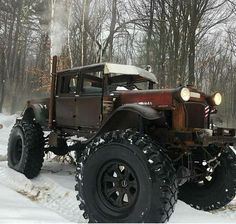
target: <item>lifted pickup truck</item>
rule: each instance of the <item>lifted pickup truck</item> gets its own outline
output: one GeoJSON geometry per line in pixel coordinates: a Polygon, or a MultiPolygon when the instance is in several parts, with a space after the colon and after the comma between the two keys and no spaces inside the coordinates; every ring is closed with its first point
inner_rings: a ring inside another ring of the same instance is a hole
{"type": "Polygon", "coordinates": [[[63,155],[75,149],[77,157],[76,184],[77,198],[79,202],[79,208],[84,211],[84,217],[88,218],[90,222],[164,222],[168,220],[173,212],[178,198],[197,209],[208,210],[217,209],[223,207],[235,197],[236,183],[236,157],[233,145],[236,141],[234,129],[222,128],[215,127],[211,122],[211,115],[216,112],[216,107],[221,104],[222,98],[219,92],[208,95],[191,86],[183,86],[172,89],[153,89],[154,85],[157,81],[155,75],[145,70],[134,66],[105,63],[82,67],[56,72],[57,58],[54,57],[51,91],[51,98],[28,101],[25,109],[13,128],[9,138],[8,155],[8,163],[10,167],[22,173],[29,178],[33,178],[38,175],[42,166],[45,152],[51,151],[58,155],[63,155]],[[69,138],[76,142],[72,147],[67,144],[69,138]],[[44,136],[43,131],[47,131],[48,135],[44,136]]]}

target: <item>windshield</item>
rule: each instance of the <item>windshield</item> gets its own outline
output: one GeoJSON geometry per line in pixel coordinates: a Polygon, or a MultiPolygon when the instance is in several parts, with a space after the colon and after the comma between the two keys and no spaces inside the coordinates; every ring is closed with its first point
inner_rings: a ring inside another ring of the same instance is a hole
{"type": "Polygon", "coordinates": [[[109,91],[117,91],[134,90],[145,90],[149,89],[149,87],[150,81],[142,77],[138,76],[130,76],[124,75],[126,76],[121,76],[111,77],[109,80],[109,91]]]}

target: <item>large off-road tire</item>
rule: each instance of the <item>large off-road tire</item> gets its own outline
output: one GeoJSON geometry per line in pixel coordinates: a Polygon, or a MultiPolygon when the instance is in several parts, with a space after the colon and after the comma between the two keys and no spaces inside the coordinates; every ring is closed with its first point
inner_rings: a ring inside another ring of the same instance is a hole
{"type": "Polygon", "coordinates": [[[107,133],[91,142],[86,148],[77,165],[77,172],[76,177],[77,183],[75,188],[78,193],[77,198],[80,203],[79,208],[84,211],[84,217],[89,219],[90,222],[163,222],[168,221],[173,212],[177,199],[177,185],[175,171],[172,165],[172,162],[163,151],[161,147],[157,145],[147,136],[127,130],[128,131],[116,131],[107,133]]]}
{"type": "Polygon", "coordinates": [[[220,164],[215,170],[210,181],[206,179],[200,183],[192,182],[188,182],[184,184],[184,185],[180,187],[179,198],[181,200],[195,208],[201,210],[209,211],[210,210],[218,209],[226,205],[235,197],[236,189],[236,156],[232,149],[229,148],[225,149],[220,158],[220,164]]]}
{"type": "Polygon", "coordinates": [[[13,126],[9,139],[8,148],[8,166],[13,169],[24,174],[27,178],[31,179],[37,176],[41,169],[43,163],[44,153],[44,141],[43,132],[40,125],[34,123],[22,122],[13,126]]]}

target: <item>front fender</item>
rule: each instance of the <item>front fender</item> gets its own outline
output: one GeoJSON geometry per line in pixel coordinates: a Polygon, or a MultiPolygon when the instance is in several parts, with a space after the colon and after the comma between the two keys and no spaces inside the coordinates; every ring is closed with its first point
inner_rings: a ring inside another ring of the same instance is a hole
{"type": "Polygon", "coordinates": [[[105,132],[116,130],[120,129],[121,130],[132,128],[133,129],[138,129],[142,124],[143,120],[154,121],[157,125],[161,127],[165,127],[166,125],[166,121],[165,117],[164,112],[155,110],[149,106],[142,105],[136,104],[127,104],[120,107],[112,113],[102,126],[98,131],[96,135],[97,136],[105,132]]]}
{"type": "Polygon", "coordinates": [[[116,113],[123,111],[135,113],[139,114],[140,116],[148,120],[155,120],[161,117],[162,117],[163,113],[154,109],[149,106],[142,105],[136,104],[127,104],[118,108],[115,112],[116,113]]]}
{"type": "Polygon", "coordinates": [[[32,121],[34,120],[42,126],[47,126],[48,124],[48,118],[49,112],[47,106],[42,104],[31,104],[27,106],[27,107],[23,113],[22,121],[32,121]]]}

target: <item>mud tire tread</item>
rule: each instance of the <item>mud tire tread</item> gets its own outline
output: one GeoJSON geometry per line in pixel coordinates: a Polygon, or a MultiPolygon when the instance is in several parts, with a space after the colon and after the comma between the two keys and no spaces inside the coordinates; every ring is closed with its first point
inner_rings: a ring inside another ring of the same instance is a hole
{"type": "Polygon", "coordinates": [[[216,180],[215,186],[220,186],[220,188],[216,190],[211,189],[207,194],[201,196],[195,197],[193,197],[194,189],[192,189],[190,185],[187,183],[180,187],[179,198],[181,200],[188,204],[192,207],[199,210],[209,211],[217,209],[219,209],[225,206],[235,198],[236,192],[236,156],[234,152],[229,148],[226,148],[223,152],[221,156],[222,160],[224,160],[224,164],[228,167],[224,167],[220,166],[217,168],[223,168],[226,170],[227,174],[222,177],[218,178],[218,183],[216,180]]]}
{"type": "MultiPolygon", "coordinates": [[[[164,222],[168,221],[174,210],[175,205],[177,201],[178,188],[176,180],[175,170],[173,167],[172,162],[165,153],[165,150],[157,144],[151,139],[147,135],[143,135],[137,132],[133,132],[132,130],[121,131],[117,131],[109,132],[93,140],[85,149],[81,157],[77,158],[77,162],[76,183],[75,189],[78,193],[77,194],[77,199],[79,202],[79,208],[84,211],[83,215],[85,219],[89,219],[89,222],[96,222],[96,219],[90,215],[87,207],[84,201],[83,189],[82,185],[83,171],[83,167],[89,157],[101,146],[105,144],[112,143],[133,144],[137,146],[142,151],[145,156],[151,175],[153,182],[158,180],[160,181],[161,207],[160,209],[156,210],[156,212],[161,219],[159,220],[155,220],[155,217],[149,217],[148,221],[157,222],[164,222]],[[152,163],[148,162],[152,159],[152,163]]],[[[145,220],[140,220],[141,222],[145,222],[145,220]]]]}
{"type": "Polygon", "coordinates": [[[40,172],[44,159],[44,138],[42,129],[40,125],[35,123],[23,122],[19,124],[15,124],[13,128],[12,129],[9,139],[8,148],[8,166],[14,169],[19,172],[23,173],[28,179],[31,179],[37,176],[40,172]],[[14,137],[15,133],[15,129],[19,129],[22,131],[24,138],[24,143],[25,141],[23,152],[24,156],[23,156],[19,166],[18,167],[14,166],[10,158],[11,158],[11,153],[14,153],[14,151],[11,147],[11,142],[14,137]]]}

